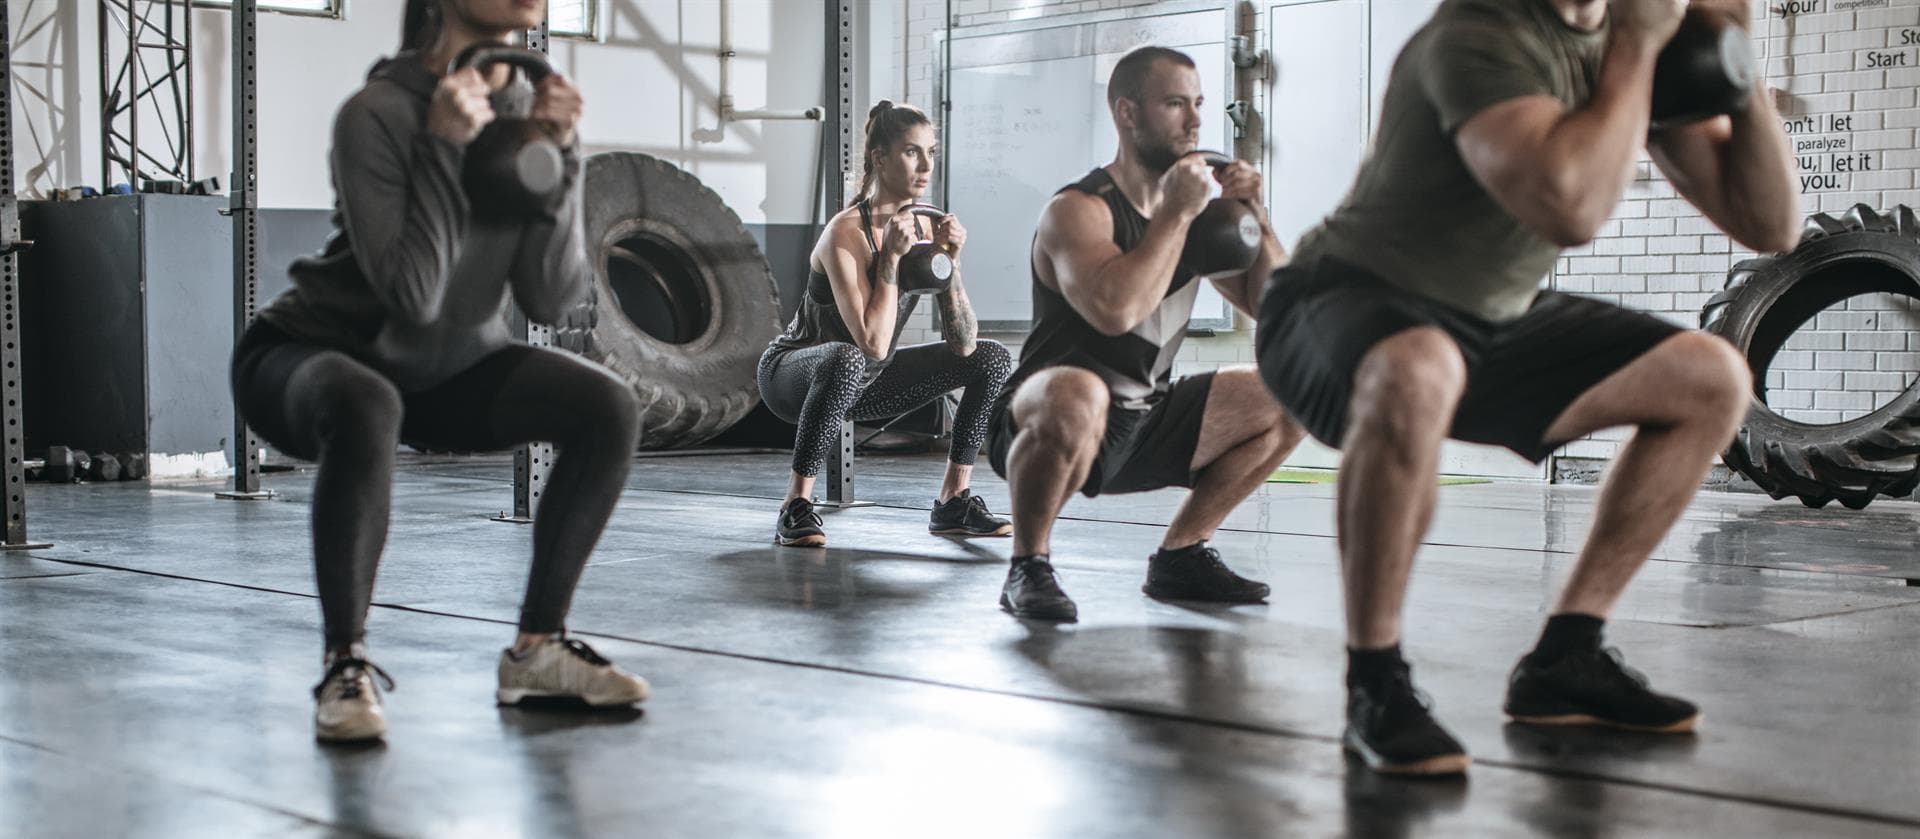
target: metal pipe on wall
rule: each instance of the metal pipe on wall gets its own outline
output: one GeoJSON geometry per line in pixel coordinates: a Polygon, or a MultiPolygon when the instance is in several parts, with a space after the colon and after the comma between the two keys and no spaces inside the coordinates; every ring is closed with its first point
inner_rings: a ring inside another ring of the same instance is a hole
{"type": "Polygon", "coordinates": [[[735,108],[730,86],[730,65],[736,54],[732,44],[731,29],[732,0],[720,0],[719,7],[720,20],[719,69],[719,111],[721,122],[780,120],[817,121],[824,119],[824,109],[819,106],[796,110],[740,110],[735,108]]]}
{"type": "MultiPolygon", "coordinates": [[[[943,28],[941,51],[941,61],[937,76],[938,85],[936,93],[942,128],[950,125],[952,110],[950,90],[951,80],[953,30],[956,24],[952,0],[945,0],[943,12],[943,28]]],[[[939,157],[940,206],[945,207],[951,206],[950,170],[950,155],[944,154],[939,157]]]]}

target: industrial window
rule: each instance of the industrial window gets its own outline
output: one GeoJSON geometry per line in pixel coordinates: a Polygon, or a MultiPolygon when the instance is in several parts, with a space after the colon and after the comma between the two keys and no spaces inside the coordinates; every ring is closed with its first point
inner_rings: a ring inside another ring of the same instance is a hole
{"type": "MultiPolygon", "coordinates": [[[[260,11],[273,11],[333,17],[339,17],[342,0],[259,0],[257,6],[260,11]]],[[[233,0],[193,0],[195,6],[222,7],[229,7],[233,5],[233,0]]]]}
{"type": "MultiPolygon", "coordinates": [[[[594,38],[598,4],[597,0],[551,0],[549,11],[550,31],[554,36],[590,39],[594,38]]],[[[338,17],[344,0],[259,0],[258,7],[261,11],[277,11],[311,15],[338,17]]],[[[231,7],[233,0],[192,0],[197,6],[231,7]]]]}
{"type": "Polygon", "coordinates": [[[549,0],[549,30],[552,35],[563,37],[591,39],[595,38],[596,14],[599,4],[598,0],[549,0]]]}

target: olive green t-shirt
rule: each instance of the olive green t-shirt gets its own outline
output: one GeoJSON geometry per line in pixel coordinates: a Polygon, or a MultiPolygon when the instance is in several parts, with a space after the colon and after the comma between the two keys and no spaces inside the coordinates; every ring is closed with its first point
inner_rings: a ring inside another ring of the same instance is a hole
{"type": "Polygon", "coordinates": [[[1596,84],[1605,32],[1577,30],[1556,13],[1549,0],[1447,0],[1401,52],[1391,71],[1373,144],[1348,195],[1333,213],[1301,239],[1295,261],[1327,256],[1369,270],[1388,282],[1493,321],[1509,320],[1527,311],[1560,250],[1501,207],[1467,169],[1453,134],[1470,117],[1499,102],[1528,95],[1551,95],[1571,109],[1585,104],[1596,84]]]}

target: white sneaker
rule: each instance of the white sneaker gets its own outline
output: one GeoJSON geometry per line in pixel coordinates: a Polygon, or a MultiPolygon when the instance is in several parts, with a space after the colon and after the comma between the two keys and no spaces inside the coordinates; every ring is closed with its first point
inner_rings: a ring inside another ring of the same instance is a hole
{"type": "Polygon", "coordinates": [[[328,742],[347,742],[379,739],[387,732],[387,726],[375,677],[390,691],[395,687],[391,678],[379,667],[362,658],[343,656],[334,660],[329,666],[323,680],[312,690],[317,701],[314,719],[316,739],[328,742]]]}
{"type": "Polygon", "coordinates": [[[558,697],[577,698],[594,707],[636,704],[649,696],[649,685],[644,679],[621,669],[596,652],[584,642],[573,638],[556,637],[540,644],[524,654],[516,655],[511,649],[503,651],[499,662],[497,702],[510,706],[530,697],[558,697]]]}

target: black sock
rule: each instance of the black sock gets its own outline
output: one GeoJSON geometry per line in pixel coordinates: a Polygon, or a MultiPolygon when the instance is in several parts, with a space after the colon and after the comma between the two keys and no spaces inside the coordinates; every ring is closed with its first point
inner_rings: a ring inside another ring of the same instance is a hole
{"type": "Polygon", "coordinates": [[[1037,553],[1022,556],[1020,555],[1010,557],[1010,564],[1017,565],[1026,560],[1036,560],[1050,563],[1050,554],[1037,553]]]}
{"type": "Polygon", "coordinates": [[[1378,649],[1364,649],[1348,648],[1348,664],[1347,683],[1349,687],[1378,685],[1396,673],[1406,669],[1407,665],[1402,656],[1400,646],[1396,644],[1378,649]]]}
{"type": "Polygon", "coordinates": [[[1206,543],[1205,539],[1189,545],[1177,548],[1173,548],[1161,547],[1158,551],[1159,554],[1165,556],[1172,556],[1184,554],[1197,551],[1204,547],[1206,543]]]}
{"type": "Polygon", "coordinates": [[[1535,648],[1527,656],[1530,663],[1543,666],[1552,664],[1568,653],[1594,651],[1600,649],[1604,619],[1586,614],[1564,613],[1549,617],[1535,648]]]}

